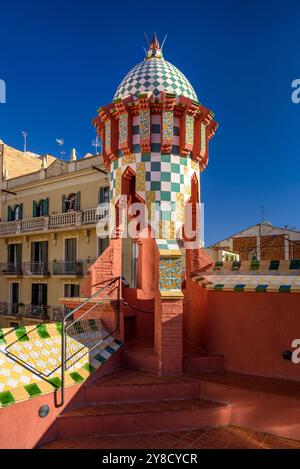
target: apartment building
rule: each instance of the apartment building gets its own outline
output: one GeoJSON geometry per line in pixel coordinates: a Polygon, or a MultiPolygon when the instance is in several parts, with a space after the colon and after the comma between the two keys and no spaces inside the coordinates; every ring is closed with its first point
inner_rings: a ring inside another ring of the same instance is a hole
{"type": "Polygon", "coordinates": [[[246,229],[210,246],[210,250],[226,250],[238,254],[241,260],[250,260],[254,259],[261,260],[291,260],[300,259],[300,232],[293,228],[286,227],[282,228],[273,226],[270,222],[265,221],[246,229]]]}
{"type": "Polygon", "coordinates": [[[68,162],[56,158],[51,155],[35,155],[29,152],[23,153],[0,142],[0,161],[2,173],[1,186],[0,261],[0,327],[7,327],[33,324],[37,322],[59,319],[62,313],[61,298],[78,296],[89,266],[108,244],[108,239],[99,239],[96,234],[96,225],[99,219],[108,218],[108,208],[97,209],[98,204],[110,201],[107,174],[100,155],[93,156],[89,154],[77,161],[74,149],[68,162]]]}

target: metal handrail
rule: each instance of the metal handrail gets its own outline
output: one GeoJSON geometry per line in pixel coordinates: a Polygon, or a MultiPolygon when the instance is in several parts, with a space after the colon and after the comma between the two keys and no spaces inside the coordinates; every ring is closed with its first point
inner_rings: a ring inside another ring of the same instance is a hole
{"type": "Polygon", "coordinates": [[[62,319],[61,338],[62,338],[61,345],[61,401],[60,406],[64,405],[65,397],[65,373],[67,369],[67,364],[68,360],[77,354],[81,349],[74,354],[70,358],[66,356],[67,352],[67,330],[76,323],[80,321],[98,305],[104,300],[108,298],[111,293],[117,289],[118,290],[117,297],[118,307],[116,328],[105,337],[101,337],[101,340],[94,345],[88,352],[96,348],[101,342],[120,330],[120,305],[121,283],[123,279],[122,275],[108,280],[108,283],[94,294],[74,309],[65,315],[62,319]],[[110,291],[103,296],[87,310],[83,312],[80,316],[73,320],[71,324],[67,324],[67,320],[77,312],[85,305],[112,286],[117,282],[118,280],[118,285],[114,286],[110,291]]]}

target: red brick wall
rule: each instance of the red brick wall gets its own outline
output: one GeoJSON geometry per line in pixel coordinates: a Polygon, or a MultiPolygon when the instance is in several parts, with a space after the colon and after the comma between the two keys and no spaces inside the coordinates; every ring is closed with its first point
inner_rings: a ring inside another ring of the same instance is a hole
{"type": "Polygon", "coordinates": [[[261,260],[270,260],[274,259],[279,260],[285,260],[285,241],[283,236],[261,236],[261,260]]]}
{"type": "MultiPolygon", "coordinates": [[[[113,301],[105,302],[95,306],[93,310],[87,313],[82,319],[86,321],[90,319],[101,319],[104,326],[108,332],[113,332],[117,327],[117,322],[118,302],[115,300],[111,300],[113,301]]],[[[88,302],[79,309],[77,313],[74,314],[74,320],[79,318],[92,307],[94,303],[88,302]]],[[[70,302],[66,301],[65,304],[68,307],[73,309],[79,305],[79,302],[76,303],[71,301],[70,302]]],[[[115,338],[122,336],[122,330],[120,335],[114,334],[115,338]]]]}
{"type": "Polygon", "coordinates": [[[174,300],[168,300],[160,298],[158,294],[155,299],[155,351],[158,355],[159,359],[159,370],[160,374],[178,374],[182,373],[183,343],[183,303],[182,299],[174,300]]]}
{"type": "Polygon", "coordinates": [[[289,251],[290,259],[300,259],[300,241],[295,241],[297,242],[290,242],[289,245],[289,251]]]}
{"type": "Polygon", "coordinates": [[[183,299],[166,299],[161,296],[158,285],[159,285],[159,265],[160,258],[158,250],[156,248],[155,261],[155,320],[154,343],[155,352],[158,354],[159,360],[159,370],[160,374],[178,374],[182,373],[183,345],[183,299]]]}
{"type": "Polygon", "coordinates": [[[89,275],[86,282],[81,291],[82,295],[86,297],[89,297],[97,291],[102,286],[97,284],[105,281],[117,276],[121,276],[121,239],[111,239],[108,247],[97,260],[93,263],[89,269],[89,275]]]}
{"type": "MultiPolygon", "coordinates": [[[[285,241],[283,236],[275,236],[262,236],[260,242],[260,246],[261,260],[285,260],[285,241]]],[[[253,249],[256,256],[257,254],[257,239],[254,235],[253,237],[247,237],[233,238],[233,251],[240,254],[240,260],[251,260],[252,256],[249,252],[249,249],[253,249]]],[[[299,247],[299,255],[300,253],[300,245],[299,247]]]]}
{"type": "Polygon", "coordinates": [[[233,251],[236,252],[240,254],[240,260],[247,260],[249,259],[249,255],[248,253],[249,249],[254,249],[255,255],[256,253],[256,237],[242,237],[240,238],[233,238],[233,251]]]}

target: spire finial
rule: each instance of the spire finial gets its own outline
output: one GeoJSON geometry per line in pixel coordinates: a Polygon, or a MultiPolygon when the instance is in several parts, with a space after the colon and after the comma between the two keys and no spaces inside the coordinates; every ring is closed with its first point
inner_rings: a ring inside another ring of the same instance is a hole
{"type": "Polygon", "coordinates": [[[154,33],[153,39],[150,45],[149,41],[148,44],[149,48],[145,58],[145,60],[148,60],[153,58],[162,59],[163,57],[161,48],[155,32],[154,33]]]}

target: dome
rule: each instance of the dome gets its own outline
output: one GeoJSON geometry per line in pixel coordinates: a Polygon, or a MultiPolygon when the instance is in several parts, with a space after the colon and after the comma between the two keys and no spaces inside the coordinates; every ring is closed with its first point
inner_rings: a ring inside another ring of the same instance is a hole
{"type": "Polygon", "coordinates": [[[198,101],[197,96],[192,86],[186,77],[174,65],[163,59],[162,51],[157,40],[156,35],[154,35],[154,39],[150,46],[144,61],[138,64],[130,70],[118,87],[113,100],[132,95],[137,96],[141,93],[148,91],[152,91],[157,98],[162,90],[168,93],[173,93],[184,96],[193,100],[198,101]]]}

